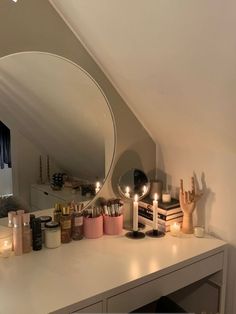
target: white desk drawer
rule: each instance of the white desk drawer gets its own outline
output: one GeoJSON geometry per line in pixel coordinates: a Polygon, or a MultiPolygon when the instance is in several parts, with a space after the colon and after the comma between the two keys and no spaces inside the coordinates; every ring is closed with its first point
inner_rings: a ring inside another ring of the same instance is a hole
{"type": "Polygon", "coordinates": [[[102,301],[100,302],[98,302],[94,304],[81,309],[76,311],[72,312],[72,314],[81,313],[102,313],[103,311],[102,301]]]}
{"type": "Polygon", "coordinates": [[[223,253],[219,253],[212,256],[167,274],[129,290],[115,296],[111,297],[107,300],[107,312],[129,312],[134,310],[142,306],[154,301],[160,297],[168,294],[178,290],[209,275],[214,273],[222,269],[223,265],[223,253]]]}

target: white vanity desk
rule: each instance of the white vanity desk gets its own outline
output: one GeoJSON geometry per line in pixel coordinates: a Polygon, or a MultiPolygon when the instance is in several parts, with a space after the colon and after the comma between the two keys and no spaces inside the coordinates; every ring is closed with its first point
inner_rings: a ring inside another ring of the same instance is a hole
{"type": "Polygon", "coordinates": [[[63,245],[57,249],[45,249],[20,256],[0,259],[0,314],[28,314],[90,312],[128,312],[136,309],[165,295],[177,290],[201,279],[216,273],[211,279],[221,286],[220,302],[221,314],[223,314],[225,291],[226,254],[227,246],[225,242],[214,238],[197,238],[193,236],[173,237],[168,234],[164,237],[157,239],[147,238],[140,240],[132,240],[122,236],[105,236],[99,239],[75,241],[63,245]]]}

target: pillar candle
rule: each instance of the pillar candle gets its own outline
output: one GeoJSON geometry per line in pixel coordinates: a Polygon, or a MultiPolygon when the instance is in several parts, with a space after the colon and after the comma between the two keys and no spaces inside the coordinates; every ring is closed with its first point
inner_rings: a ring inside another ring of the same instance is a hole
{"type": "Polygon", "coordinates": [[[157,193],[154,194],[153,207],[153,228],[154,230],[158,230],[158,203],[157,199],[158,197],[157,193]]]}
{"type": "Polygon", "coordinates": [[[138,231],[138,196],[136,193],[134,197],[133,208],[133,231],[138,231]]]}

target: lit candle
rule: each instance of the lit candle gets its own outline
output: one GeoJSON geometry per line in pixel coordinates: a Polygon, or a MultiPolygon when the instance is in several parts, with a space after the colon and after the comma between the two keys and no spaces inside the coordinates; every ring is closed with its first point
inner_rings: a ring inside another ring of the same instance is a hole
{"type": "Polygon", "coordinates": [[[2,251],[1,249],[2,253],[2,257],[6,258],[10,256],[12,249],[12,243],[11,243],[7,240],[5,240],[3,244],[2,251]]]}
{"type": "Polygon", "coordinates": [[[98,193],[100,189],[100,182],[96,182],[96,185],[95,192],[98,193]]]}
{"type": "Polygon", "coordinates": [[[154,194],[153,207],[153,230],[158,230],[158,200],[157,202],[158,197],[157,193],[154,194]]]}
{"type": "Polygon", "coordinates": [[[180,227],[181,227],[179,223],[177,222],[175,222],[171,224],[170,227],[170,232],[172,236],[178,236],[180,232],[180,227]]]}
{"type": "Polygon", "coordinates": [[[147,191],[147,186],[145,184],[143,187],[143,195],[145,195],[147,191]]]}
{"type": "Polygon", "coordinates": [[[130,188],[128,185],[125,190],[125,197],[130,198],[130,188]]]}
{"type": "Polygon", "coordinates": [[[133,208],[133,231],[138,231],[138,196],[136,193],[134,197],[133,208]]]}

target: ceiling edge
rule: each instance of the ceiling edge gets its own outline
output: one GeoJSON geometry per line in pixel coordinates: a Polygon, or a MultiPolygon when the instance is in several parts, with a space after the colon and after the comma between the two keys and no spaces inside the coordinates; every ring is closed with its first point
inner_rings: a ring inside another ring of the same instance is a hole
{"type": "Polygon", "coordinates": [[[79,35],[74,29],[62,13],[53,2],[53,0],[48,0],[51,5],[65,23],[82,45],[90,56],[99,67],[105,75],[110,82],[129,108],[134,115],[135,116],[154,142],[155,144],[157,140],[153,137],[152,133],[149,128],[148,128],[144,125],[142,120],[140,116],[130,107],[129,102],[120,89],[116,84],[107,71],[100,62],[97,58],[91,51],[86,44],[79,35]]]}

